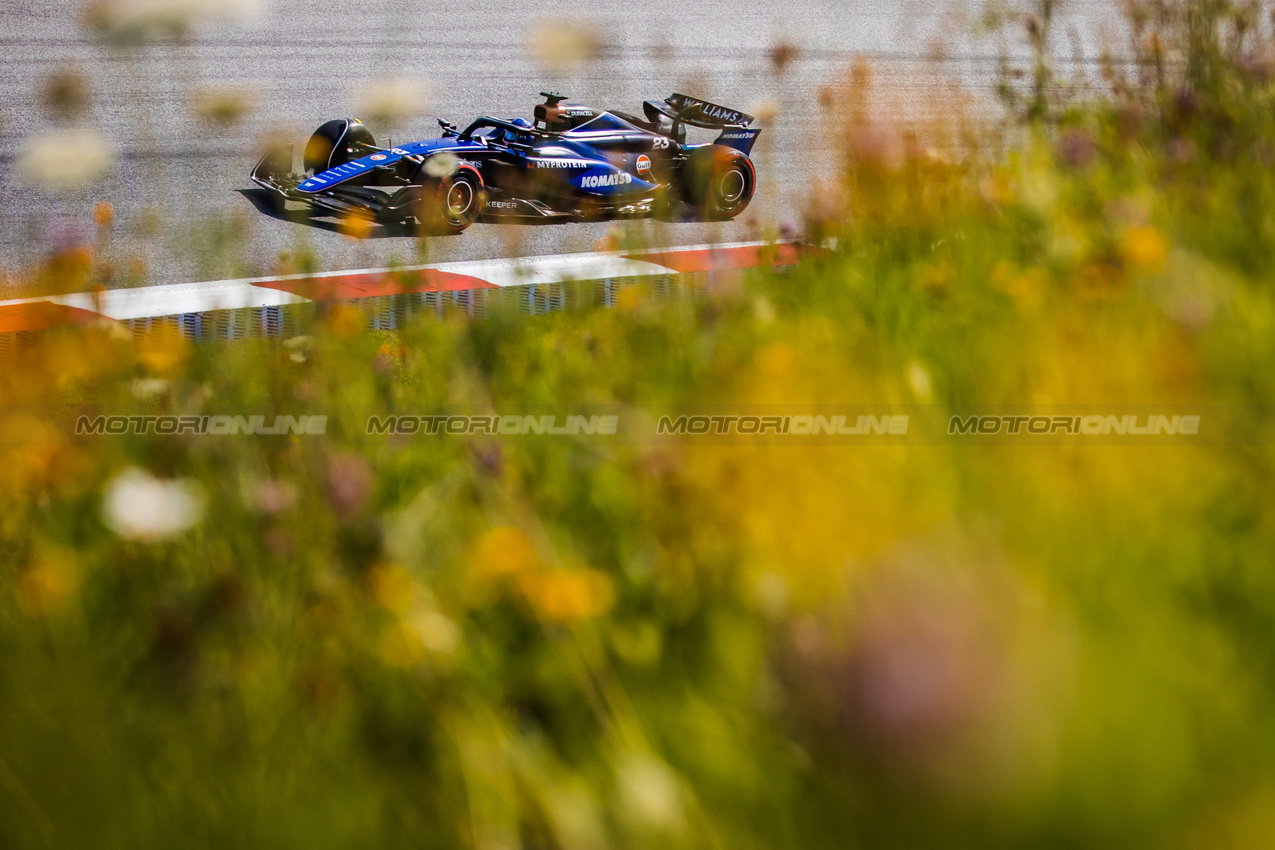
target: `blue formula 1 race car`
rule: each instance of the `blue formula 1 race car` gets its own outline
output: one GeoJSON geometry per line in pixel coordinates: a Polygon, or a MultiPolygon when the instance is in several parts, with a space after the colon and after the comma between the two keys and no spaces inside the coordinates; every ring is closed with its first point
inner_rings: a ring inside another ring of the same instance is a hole
{"type": "Polygon", "coordinates": [[[701,219],[728,220],[745,210],[754,193],[757,175],[749,155],[761,130],[749,129],[753,116],[680,94],[644,105],[645,118],[579,105],[558,94],[542,93],[545,101],[535,107],[534,122],[480,117],[463,130],[440,119],[442,137],[384,149],[360,121],[345,118],[327,122],[314,133],[304,149],[304,173],[293,173],[293,151],[290,145],[267,152],[252,171],[251,179],[267,191],[278,206],[290,200],[336,214],[360,216],[386,224],[416,219],[428,232],[461,232],[484,215],[496,219],[595,219],[650,215],[660,210],[689,209],[701,219]],[[720,132],[710,144],[687,144],[687,126],[720,132]]]}

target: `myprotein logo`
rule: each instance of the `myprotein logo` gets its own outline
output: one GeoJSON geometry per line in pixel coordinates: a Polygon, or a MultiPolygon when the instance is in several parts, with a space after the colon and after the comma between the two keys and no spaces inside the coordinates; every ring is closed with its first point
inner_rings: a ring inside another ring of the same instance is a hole
{"type": "Polygon", "coordinates": [[[587,161],[578,159],[540,159],[534,161],[535,167],[539,169],[564,169],[587,168],[592,164],[587,161]]]}

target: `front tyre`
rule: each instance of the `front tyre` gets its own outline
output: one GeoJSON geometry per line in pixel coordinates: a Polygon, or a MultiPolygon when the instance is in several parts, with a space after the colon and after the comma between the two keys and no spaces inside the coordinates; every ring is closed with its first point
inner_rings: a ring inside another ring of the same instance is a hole
{"type": "Polygon", "coordinates": [[[693,150],[683,167],[683,197],[704,219],[719,221],[730,220],[742,213],[750,203],[756,187],[756,174],[751,160],[741,152],[719,145],[711,145],[693,150]]]}
{"type": "Polygon", "coordinates": [[[479,172],[471,166],[462,165],[452,174],[441,178],[428,175],[423,170],[418,174],[417,181],[421,188],[416,216],[425,231],[433,233],[461,233],[477,220],[485,207],[486,199],[485,185],[479,172]]]}

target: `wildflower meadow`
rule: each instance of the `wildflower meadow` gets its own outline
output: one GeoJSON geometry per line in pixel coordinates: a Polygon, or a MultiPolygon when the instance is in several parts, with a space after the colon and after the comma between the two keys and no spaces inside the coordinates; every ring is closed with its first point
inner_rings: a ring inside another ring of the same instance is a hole
{"type": "MultiPolygon", "coordinates": [[[[868,60],[849,63],[821,90],[838,176],[804,198],[800,264],[712,275],[689,297],[671,299],[646,282],[621,289],[610,307],[584,298],[548,315],[450,313],[376,331],[355,305],[327,304],[297,337],[193,344],[163,321],[140,333],[104,321],[44,332],[8,357],[0,381],[0,845],[12,848],[750,848],[959,847],[1266,848],[1275,840],[1275,288],[1275,48],[1266,3],[1126,2],[1129,46],[1103,60],[1100,87],[1078,88],[1061,79],[1047,1],[1002,24],[1032,33],[1033,61],[1005,64],[997,103],[900,122],[866,108],[882,85],[868,60]],[[841,406],[909,414],[909,441],[661,434],[658,420],[691,411],[823,414],[841,406]],[[440,413],[589,415],[600,410],[637,431],[512,436],[493,428],[397,433],[368,427],[369,419],[440,413]],[[75,422],[101,414],[124,417],[323,416],[322,433],[78,432],[75,422]],[[1193,412],[1201,430],[1160,441],[1082,436],[1084,414],[1193,412]],[[961,440],[946,423],[987,411],[1023,415],[1023,435],[961,440]],[[1074,432],[1029,439],[1031,416],[1077,420],[1074,432]]],[[[142,44],[186,26],[186,4],[95,2],[86,20],[102,38],[142,44]]],[[[93,241],[6,276],[22,293],[82,291],[103,281],[93,241]]],[[[41,138],[15,155],[24,180],[91,180],[111,163],[110,140],[69,120],[62,142],[83,151],[71,176],[50,164],[41,138]]],[[[556,28],[547,51],[604,65],[592,29],[573,38],[556,28]]],[[[50,82],[52,104],[75,110],[74,76],[50,82]]],[[[620,224],[614,244],[642,248],[647,230],[620,224]]],[[[145,268],[118,266],[110,285],[145,284],[145,268]]],[[[372,106],[390,117],[408,114],[388,97],[372,106]]],[[[112,210],[100,208],[97,236],[113,227],[112,210]]]]}

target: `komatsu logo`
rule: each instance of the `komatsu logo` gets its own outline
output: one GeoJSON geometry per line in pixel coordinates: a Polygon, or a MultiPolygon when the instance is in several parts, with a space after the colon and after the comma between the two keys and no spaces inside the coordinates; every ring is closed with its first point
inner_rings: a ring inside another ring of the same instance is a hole
{"type": "Polygon", "coordinates": [[[617,173],[608,175],[593,175],[582,178],[581,183],[581,188],[600,188],[631,184],[634,178],[629,174],[622,171],[617,173]]]}

